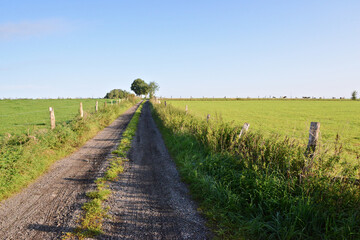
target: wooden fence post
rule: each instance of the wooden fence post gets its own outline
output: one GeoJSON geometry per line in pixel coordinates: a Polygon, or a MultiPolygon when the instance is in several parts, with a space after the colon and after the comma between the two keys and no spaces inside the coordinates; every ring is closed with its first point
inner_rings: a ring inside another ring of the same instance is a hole
{"type": "Polygon", "coordinates": [[[107,106],[107,102],[104,102],[104,106],[106,109],[107,106]]]}
{"type": "Polygon", "coordinates": [[[185,112],[187,115],[188,111],[188,105],[186,105],[185,108],[185,112]]]}
{"type": "Polygon", "coordinates": [[[80,103],[80,110],[79,108],[80,113],[80,117],[83,118],[83,106],[81,101],[80,103]]]}
{"type": "Polygon", "coordinates": [[[51,107],[49,107],[50,115],[50,125],[51,129],[54,129],[55,127],[55,118],[54,109],[51,107]]]}
{"type": "Polygon", "coordinates": [[[310,126],[309,135],[309,139],[306,151],[306,154],[311,156],[314,152],[315,152],[318,141],[320,129],[320,122],[311,122],[310,126]]]}
{"type": "Polygon", "coordinates": [[[207,123],[210,119],[210,114],[207,114],[207,123]]]}
{"type": "Polygon", "coordinates": [[[98,112],[98,101],[96,101],[95,108],[95,112],[98,112]]]}
{"type": "Polygon", "coordinates": [[[164,100],[165,108],[167,106],[167,102],[165,101],[164,100]]]}
{"type": "Polygon", "coordinates": [[[239,137],[240,139],[241,137],[241,136],[247,132],[250,126],[250,124],[248,123],[244,123],[244,124],[240,132],[239,137]]]}

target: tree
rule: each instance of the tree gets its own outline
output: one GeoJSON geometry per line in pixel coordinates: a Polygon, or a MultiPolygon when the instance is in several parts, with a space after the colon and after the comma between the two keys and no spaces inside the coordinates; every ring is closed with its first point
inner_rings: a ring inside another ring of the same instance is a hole
{"type": "Polygon", "coordinates": [[[149,85],[142,80],[143,79],[137,78],[139,79],[135,79],[131,85],[131,90],[134,91],[137,96],[142,95],[147,95],[149,92],[149,85]]]}
{"type": "Polygon", "coordinates": [[[352,100],[356,100],[357,98],[358,91],[357,93],[357,91],[353,91],[352,94],[351,100],[352,98],[352,100]]]}
{"type": "Polygon", "coordinates": [[[159,85],[155,82],[153,81],[149,83],[149,97],[152,98],[154,97],[155,93],[155,92],[159,90],[159,85]]]}
{"type": "Polygon", "coordinates": [[[125,90],[119,89],[115,89],[111,90],[108,94],[107,92],[106,96],[103,98],[112,99],[118,98],[123,99],[128,97],[130,93],[125,90]]]}

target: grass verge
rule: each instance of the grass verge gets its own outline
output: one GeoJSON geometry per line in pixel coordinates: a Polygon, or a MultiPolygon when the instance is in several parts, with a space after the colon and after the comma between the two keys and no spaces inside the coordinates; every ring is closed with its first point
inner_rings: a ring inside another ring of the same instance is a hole
{"type": "Polygon", "coordinates": [[[269,138],[257,133],[248,132],[239,139],[238,134],[241,128],[227,123],[200,120],[170,106],[154,104],[152,110],[153,116],[162,134],[167,147],[177,164],[180,173],[184,181],[188,183],[192,195],[199,203],[201,211],[206,215],[209,224],[219,239],[360,239],[360,195],[359,186],[354,185],[354,179],[359,178],[358,165],[354,168],[344,163],[339,171],[339,165],[342,161],[341,148],[332,153],[316,152],[311,159],[304,155],[305,147],[300,144],[285,137],[273,136],[269,138]],[[332,177],[334,172],[338,172],[337,178],[332,177]],[[347,181],[341,181],[345,176],[347,181]]]}
{"type": "Polygon", "coordinates": [[[85,113],[83,118],[77,117],[71,121],[58,124],[54,130],[46,129],[40,129],[34,132],[25,134],[19,134],[1,138],[0,141],[0,201],[19,191],[45,172],[49,168],[51,164],[75,151],[78,147],[82,146],[85,142],[93,137],[102,129],[107,126],[120,115],[137,102],[135,101],[124,101],[119,105],[111,105],[104,108],[93,114],[85,113]]]}
{"type": "Polygon", "coordinates": [[[108,217],[107,213],[109,209],[104,206],[104,203],[111,194],[111,190],[109,189],[108,182],[116,180],[119,174],[123,172],[123,162],[127,160],[126,156],[131,146],[131,142],[136,132],[139,119],[144,102],[139,106],[124,132],[117,150],[113,151],[114,156],[109,159],[110,163],[103,177],[96,180],[96,190],[86,193],[90,200],[81,207],[84,211],[83,215],[80,219],[80,223],[74,232],[64,234],[63,239],[82,239],[94,237],[102,233],[101,229],[104,219],[108,217]]]}

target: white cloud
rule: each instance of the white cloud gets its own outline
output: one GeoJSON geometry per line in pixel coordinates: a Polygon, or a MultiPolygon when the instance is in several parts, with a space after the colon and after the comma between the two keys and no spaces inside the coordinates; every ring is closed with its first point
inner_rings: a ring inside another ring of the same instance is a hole
{"type": "Polygon", "coordinates": [[[0,23],[0,39],[8,39],[17,38],[46,35],[66,30],[68,27],[68,23],[62,20],[58,19],[44,19],[46,20],[32,21],[12,22],[4,23],[0,23]]]}

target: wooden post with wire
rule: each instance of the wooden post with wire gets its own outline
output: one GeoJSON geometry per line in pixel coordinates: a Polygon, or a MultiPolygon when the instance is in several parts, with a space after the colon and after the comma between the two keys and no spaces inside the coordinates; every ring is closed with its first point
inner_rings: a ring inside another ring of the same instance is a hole
{"type": "Polygon", "coordinates": [[[83,118],[83,106],[81,101],[80,103],[80,108],[79,109],[80,113],[80,117],[83,118]]]}
{"type": "Polygon", "coordinates": [[[248,123],[244,123],[244,124],[240,132],[239,137],[240,139],[241,137],[241,136],[247,132],[250,126],[250,124],[248,123]]]}
{"type": "Polygon", "coordinates": [[[309,135],[309,139],[306,151],[306,155],[312,156],[316,149],[318,142],[319,135],[320,131],[320,122],[311,122],[310,126],[309,135]]]}
{"type": "Polygon", "coordinates": [[[54,109],[51,107],[49,107],[50,117],[50,125],[51,129],[54,129],[55,127],[55,118],[54,109]]]}
{"type": "Polygon", "coordinates": [[[98,101],[96,101],[95,108],[95,112],[98,112],[98,101]]]}

